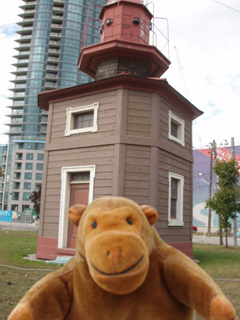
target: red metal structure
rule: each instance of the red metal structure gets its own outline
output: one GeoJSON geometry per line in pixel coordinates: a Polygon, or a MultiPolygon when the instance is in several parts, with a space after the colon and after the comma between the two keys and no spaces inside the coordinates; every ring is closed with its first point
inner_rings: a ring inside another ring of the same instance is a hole
{"type": "Polygon", "coordinates": [[[154,46],[149,45],[149,34],[151,23],[152,15],[149,11],[143,4],[141,0],[132,0],[128,1],[124,0],[109,0],[100,13],[100,19],[102,20],[101,39],[100,43],[86,47],[81,50],[78,65],[79,69],[93,77],[96,78],[97,69],[99,62],[115,57],[120,57],[126,59],[131,59],[141,61],[150,68],[149,77],[160,77],[168,68],[171,62],[154,46]]]}

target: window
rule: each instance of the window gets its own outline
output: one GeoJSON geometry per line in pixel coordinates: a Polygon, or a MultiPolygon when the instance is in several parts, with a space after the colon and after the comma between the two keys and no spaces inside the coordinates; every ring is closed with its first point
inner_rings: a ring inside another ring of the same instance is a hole
{"type": "Polygon", "coordinates": [[[37,160],[39,161],[43,161],[44,159],[44,154],[43,153],[41,154],[37,154],[37,160]]]}
{"type": "Polygon", "coordinates": [[[88,128],[93,126],[93,111],[88,111],[90,112],[87,112],[76,114],[73,115],[74,119],[73,118],[74,122],[73,125],[74,129],[79,129],[88,128]]]}
{"type": "Polygon", "coordinates": [[[32,163],[26,163],[25,168],[25,170],[32,170],[33,166],[32,163]]]}
{"type": "Polygon", "coordinates": [[[43,163],[37,163],[36,170],[41,171],[43,170],[43,163]]]}
{"type": "Polygon", "coordinates": [[[26,172],[24,178],[26,180],[31,180],[32,178],[32,173],[28,172],[26,172]]]}
{"type": "Polygon", "coordinates": [[[177,142],[183,146],[185,145],[184,136],[185,127],[185,123],[184,120],[181,119],[176,116],[170,111],[169,112],[169,133],[168,135],[169,139],[177,142]]]}
{"type": "Polygon", "coordinates": [[[36,180],[37,180],[41,181],[42,179],[42,173],[36,173],[36,180]]]}
{"type": "Polygon", "coordinates": [[[13,192],[12,195],[12,200],[16,200],[14,201],[19,200],[19,193],[17,192],[13,192]]]}
{"type": "Polygon", "coordinates": [[[13,179],[17,179],[17,180],[21,179],[21,173],[19,173],[15,172],[13,178],[13,179]]]}
{"type": "Polygon", "coordinates": [[[31,190],[31,183],[27,182],[24,182],[24,190],[31,190]]]}
{"type": "Polygon", "coordinates": [[[27,153],[26,156],[26,160],[33,160],[33,153],[27,153]]]}
{"type": "Polygon", "coordinates": [[[68,108],[67,111],[67,121],[66,126],[65,135],[68,136],[72,134],[75,134],[87,132],[96,132],[98,128],[97,123],[97,117],[98,113],[99,103],[94,103],[91,105],[83,106],[75,108],[68,108]]]}
{"type": "Polygon", "coordinates": [[[16,153],[15,158],[16,160],[20,160],[21,162],[23,155],[22,153],[16,153]]]}
{"type": "Polygon", "coordinates": [[[23,193],[23,201],[28,201],[31,194],[32,193],[24,192],[23,193]]]}
{"type": "Polygon", "coordinates": [[[170,172],[169,175],[169,198],[168,219],[168,225],[171,226],[182,226],[184,225],[183,218],[183,196],[184,178],[183,176],[175,174],[170,172]]]}

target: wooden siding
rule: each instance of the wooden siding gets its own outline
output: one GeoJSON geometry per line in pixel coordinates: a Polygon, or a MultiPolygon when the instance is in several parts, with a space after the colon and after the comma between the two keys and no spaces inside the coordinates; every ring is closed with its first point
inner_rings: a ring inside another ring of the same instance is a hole
{"type": "Polygon", "coordinates": [[[159,233],[165,241],[170,242],[179,242],[190,241],[191,232],[192,210],[192,188],[191,167],[191,163],[186,160],[179,159],[177,155],[170,154],[162,150],[159,150],[160,154],[159,155],[158,194],[158,200],[159,220],[156,226],[159,233]],[[168,176],[169,172],[172,172],[184,176],[184,196],[183,215],[184,227],[178,227],[168,226],[168,207],[169,185],[168,176]]]}
{"type": "MultiPolygon", "coordinates": [[[[82,106],[89,105],[96,102],[99,102],[98,119],[98,129],[97,133],[103,135],[111,135],[115,134],[116,126],[116,113],[117,95],[117,91],[111,91],[106,94],[97,94],[76,99],[72,99],[67,101],[56,103],[54,105],[52,117],[51,129],[50,136],[50,142],[56,143],[62,141],[64,142],[65,140],[69,142],[76,140],[76,134],[65,137],[66,121],[66,109],[72,107],[72,108],[82,106]]],[[[83,140],[89,134],[93,135],[93,133],[83,133],[77,136],[83,140]]]]}
{"type": "Polygon", "coordinates": [[[127,135],[132,136],[147,137],[151,137],[151,115],[152,97],[151,93],[147,93],[129,90],[128,100],[127,123],[127,135]]]}
{"type": "Polygon", "coordinates": [[[149,192],[150,180],[151,148],[147,147],[127,145],[126,148],[126,158],[125,171],[124,192],[124,196],[131,199],[139,204],[149,204],[149,192]]]}
{"type": "Polygon", "coordinates": [[[176,148],[180,150],[180,149],[191,150],[192,146],[192,132],[191,128],[192,124],[192,120],[188,117],[185,114],[165,100],[165,99],[161,98],[160,113],[159,121],[160,133],[160,138],[168,141],[168,143],[173,149],[176,148]],[[168,139],[169,126],[169,111],[170,111],[185,122],[185,145],[183,148],[181,145],[174,141],[172,141],[168,139]]]}
{"type": "Polygon", "coordinates": [[[53,151],[49,152],[47,167],[47,175],[45,187],[45,198],[44,207],[43,230],[42,235],[45,237],[58,237],[59,213],[60,207],[61,185],[61,167],[96,165],[96,171],[94,183],[94,198],[112,194],[113,180],[114,146],[106,146],[104,147],[93,147],[77,149],[72,149],[71,151],[65,150],[53,151]]]}

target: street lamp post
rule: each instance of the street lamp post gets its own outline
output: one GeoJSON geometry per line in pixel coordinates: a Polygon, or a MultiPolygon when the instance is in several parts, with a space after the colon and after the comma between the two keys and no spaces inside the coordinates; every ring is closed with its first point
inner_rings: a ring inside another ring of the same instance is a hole
{"type": "MultiPolygon", "coordinates": [[[[213,142],[210,143],[210,173],[209,190],[209,200],[212,196],[212,178],[213,160],[213,153],[216,160],[216,142],[214,139],[213,142]]],[[[211,206],[209,206],[208,221],[208,237],[211,237],[211,225],[212,211],[211,206]]]]}
{"type": "MultiPolygon", "coordinates": [[[[233,230],[234,242],[234,246],[237,246],[237,219],[235,216],[235,219],[233,221],[233,230]]],[[[234,137],[232,137],[231,140],[231,145],[232,159],[235,159],[235,150],[234,137]]]]}

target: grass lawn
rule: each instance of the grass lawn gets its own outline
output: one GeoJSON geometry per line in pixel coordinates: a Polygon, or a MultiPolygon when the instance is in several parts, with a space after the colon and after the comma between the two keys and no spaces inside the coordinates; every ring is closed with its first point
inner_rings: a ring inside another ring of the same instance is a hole
{"type": "MultiPolygon", "coordinates": [[[[199,260],[199,266],[203,268],[215,281],[219,286],[228,299],[230,300],[236,309],[239,318],[240,317],[240,248],[229,247],[229,248],[211,245],[198,244],[194,244],[194,259],[199,260]],[[232,280],[236,280],[238,279],[239,281],[229,281],[232,280]],[[221,279],[227,279],[225,280],[219,280],[221,279]]],[[[194,320],[199,320],[203,319],[196,314],[194,320]]]]}
{"type": "Polygon", "coordinates": [[[49,265],[44,262],[35,262],[23,259],[23,257],[36,252],[37,242],[37,232],[9,231],[4,231],[0,230],[0,246],[1,250],[0,259],[0,265],[5,265],[27,269],[34,269],[36,271],[12,269],[0,266],[0,320],[6,320],[10,312],[20,299],[33,284],[49,272],[50,271],[39,271],[35,269],[57,269],[60,266],[49,265]]]}
{"type": "MultiPolygon", "coordinates": [[[[10,312],[27,290],[37,281],[53,269],[58,269],[60,266],[50,265],[43,262],[33,262],[28,260],[24,260],[23,257],[36,252],[37,240],[37,232],[9,231],[4,231],[0,230],[0,246],[1,250],[0,259],[0,265],[6,265],[26,269],[35,269],[33,270],[22,270],[9,268],[0,266],[0,320],[6,320],[10,312]],[[42,269],[48,269],[48,272],[42,269]]],[[[240,248],[229,248],[227,249],[217,246],[198,244],[194,244],[194,258],[200,261],[199,265],[215,279],[240,279],[240,248]]],[[[225,294],[231,301],[237,310],[238,315],[240,315],[240,282],[235,282],[224,280],[215,280],[225,294]]],[[[198,320],[203,319],[195,314],[193,319],[198,320]]]]}

